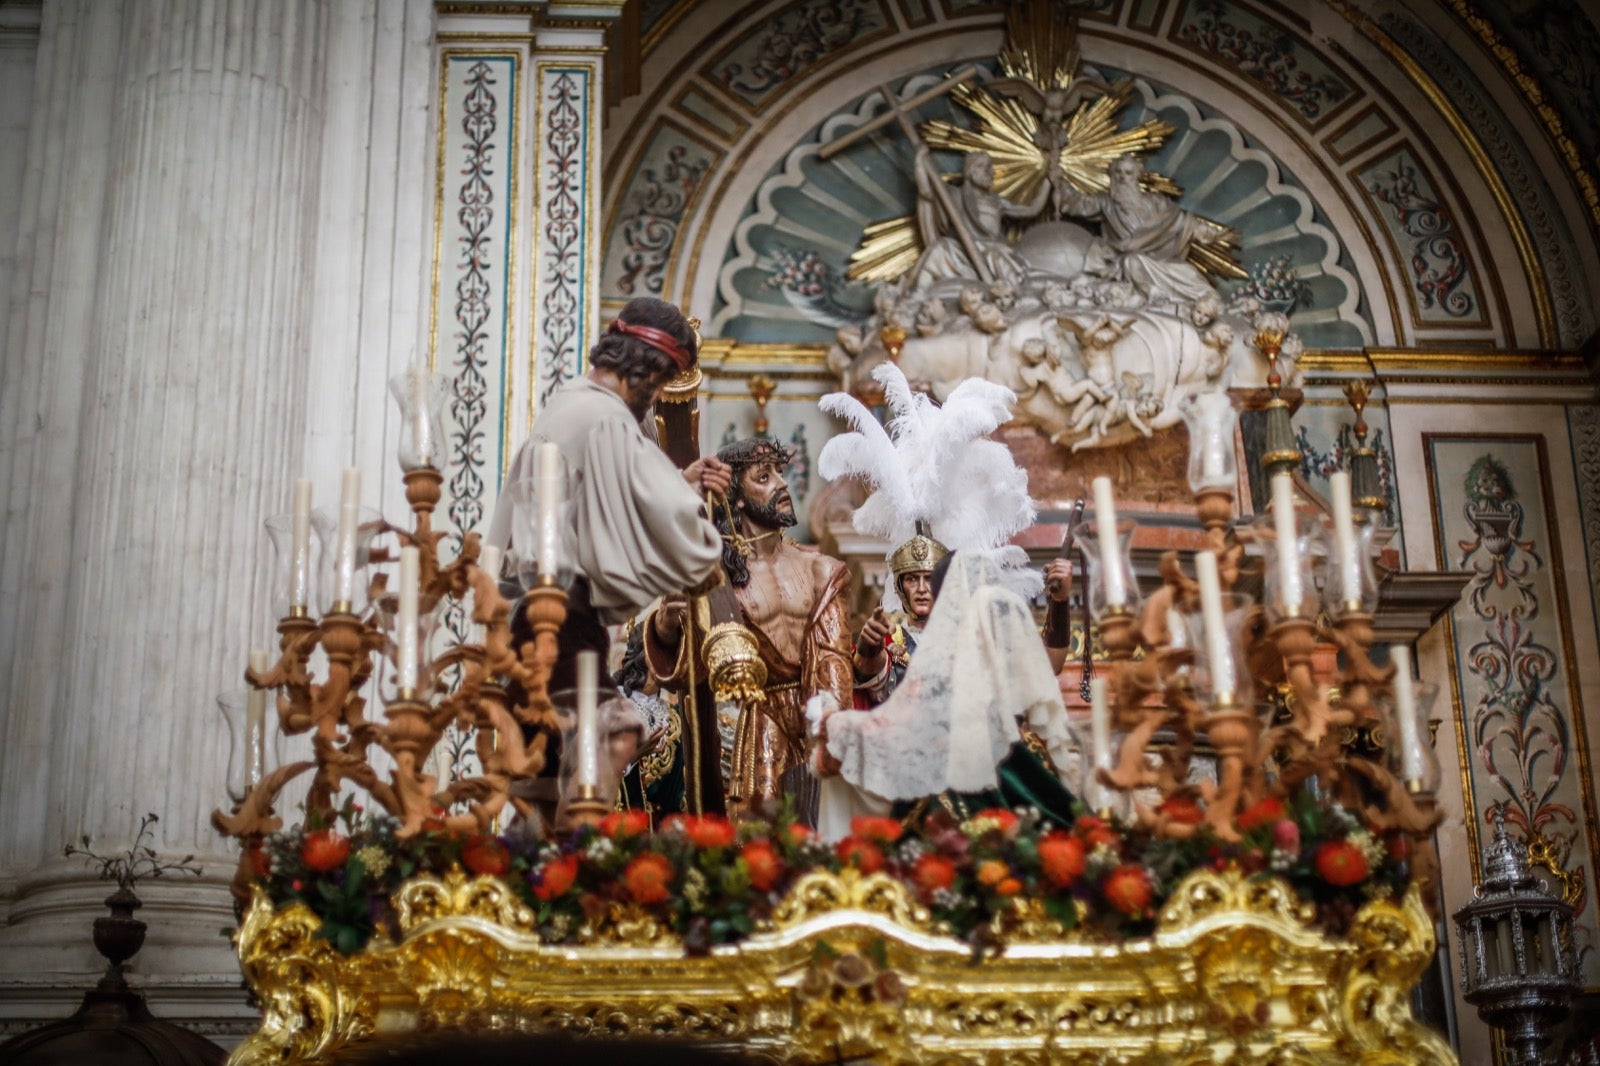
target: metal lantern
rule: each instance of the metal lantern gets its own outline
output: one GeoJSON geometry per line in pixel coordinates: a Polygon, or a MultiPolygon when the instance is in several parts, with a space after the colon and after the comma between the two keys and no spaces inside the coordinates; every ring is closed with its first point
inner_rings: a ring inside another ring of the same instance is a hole
{"type": "Polygon", "coordinates": [[[1454,913],[1463,955],[1463,997],[1475,1006],[1485,1022],[1501,1030],[1506,1041],[1506,1066],[1538,1066],[1555,1061],[1543,1055],[1553,1027],[1566,1013],[1581,984],[1572,937],[1573,907],[1548,891],[1547,883],[1535,877],[1529,865],[1526,846],[1506,836],[1502,804],[1491,814],[1496,834],[1484,854],[1484,881],[1475,888],[1475,898],[1454,913]]]}

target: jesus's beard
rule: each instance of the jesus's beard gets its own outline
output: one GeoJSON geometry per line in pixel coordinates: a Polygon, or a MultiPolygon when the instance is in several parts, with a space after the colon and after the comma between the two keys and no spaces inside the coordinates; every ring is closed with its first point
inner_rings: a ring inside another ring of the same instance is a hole
{"type": "Polygon", "coordinates": [[[744,513],[751,523],[769,529],[787,528],[796,524],[797,519],[791,504],[787,510],[779,506],[779,501],[789,502],[787,495],[782,495],[765,504],[759,504],[747,499],[744,505],[744,513]]]}

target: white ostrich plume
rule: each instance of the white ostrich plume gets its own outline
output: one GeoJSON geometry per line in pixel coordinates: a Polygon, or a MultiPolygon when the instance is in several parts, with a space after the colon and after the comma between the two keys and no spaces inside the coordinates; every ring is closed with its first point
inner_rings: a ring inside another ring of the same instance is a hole
{"type": "MultiPolygon", "coordinates": [[[[993,553],[1006,571],[1008,584],[1030,598],[1042,588],[1042,578],[1028,569],[1022,549],[1005,549],[1010,538],[1033,523],[1037,509],[1028,494],[1027,475],[1004,445],[987,437],[1009,418],[1017,396],[1008,388],[977,377],[960,382],[941,406],[912,388],[896,364],[884,362],[872,374],[883,387],[890,416],[885,428],[865,405],[846,393],[833,393],[821,398],[820,409],[847,422],[853,429],[830,440],[818,455],[818,472],[829,480],[852,475],[863,477],[874,490],[853,516],[857,532],[886,539],[893,549],[914,535],[919,521],[927,524],[933,537],[951,550],[993,553]]],[[[892,606],[894,598],[891,584],[885,603],[892,606]]]]}

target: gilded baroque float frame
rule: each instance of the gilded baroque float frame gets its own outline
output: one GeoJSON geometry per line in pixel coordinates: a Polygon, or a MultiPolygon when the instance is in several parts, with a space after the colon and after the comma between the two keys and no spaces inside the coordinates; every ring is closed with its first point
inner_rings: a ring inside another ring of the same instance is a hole
{"type": "Polygon", "coordinates": [[[1360,908],[1346,937],[1333,940],[1311,924],[1312,911],[1282,882],[1202,869],[1188,876],[1163,909],[1152,937],[1113,945],[1064,935],[1055,923],[1024,905],[1005,932],[1005,950],[975,961],[972,946],[949,937],[903,887],[884,875],[814,872],[797,882],[769,926],[743,943],[691,958],[675,935],[643,915],[617,908],[576,946],[542,944],[532,911],[506,883],[494,878],[470,878],[458,869],[443,877],[414,877],[395,896],[400,939],[379,938],[349,958],[315,935],[319,920],[301,904],[278,911],[258,890],[235,937],[245,977],[263,1010],[262,1027],[233,1053],[229,1066],[308,1063],[372,1036],[433,1029],[670,1035],[734,1048],[772,1063],[819,1063],[858,1059],[885,1064],[1096,1064],[1184,1066],[1227,1062],[1303,1066],[1457,1063],[1447,1043],[1410,1014],[1409,993],[1437,948],[1433,924],[1414,889],[1401,902],[1373,901],[1360,908]],[[895,1000],[874,998],[872,977],[891,970],[895,1000]],[[861,965],[850,976],[836,962],[848,956],[861,965]]]}

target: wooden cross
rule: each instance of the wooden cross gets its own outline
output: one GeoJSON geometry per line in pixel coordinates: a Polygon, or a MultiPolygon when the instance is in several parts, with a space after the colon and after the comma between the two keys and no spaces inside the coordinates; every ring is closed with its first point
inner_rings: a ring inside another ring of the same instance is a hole
{"type": "MultiPolygon", "coordinates": [[[[920,93],[902,101],[888,84],[878,87],[888,106],[888,111],[820,148],[817,158],[826,161],[856,141],[892,123],[898,123],[915,151],[925,146],[911,118],[917,108],[977,76],[978,69],[968,67],[920,93]]],[[[952,228],[980,278],[986,283],[992,283],[994,279],[985,261],[979,254],[975,238],[968,226],[966,216],[959,212],[940,173],[929,162],[924,175],[952,228]]]]}

